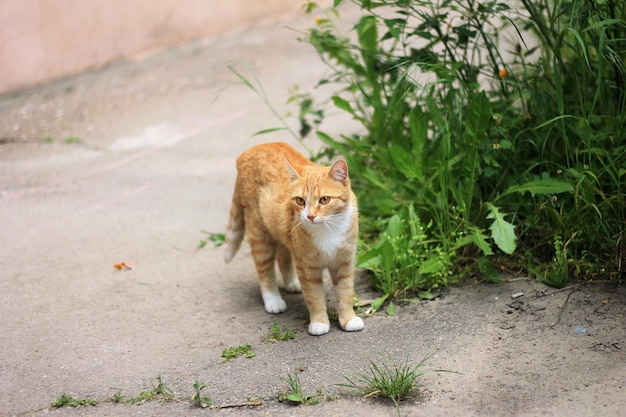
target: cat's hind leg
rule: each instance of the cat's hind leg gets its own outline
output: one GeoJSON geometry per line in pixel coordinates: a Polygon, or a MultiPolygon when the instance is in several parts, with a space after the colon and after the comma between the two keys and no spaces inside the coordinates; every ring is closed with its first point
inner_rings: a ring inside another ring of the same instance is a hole
{"type": "Polygon", "coordinates": [[[281,244],[279,244],[277,248],[276,257],[278,266],[282,276],[285,290],[291,293],[301,293],[301,286],[296,273],[291,252],[288,248],[281,244]]]}
{"type": "Polygon", "coordinates": [[[277,244],[275,241],[269,241],[266,236],[261,237],[250,230],[248,232],[248,238],[258,276],[260,288],[266,312],[276,314],[284,312],[287,307],[286,303],[281,296],[277,283],[274,263],[275,263],[277,244]]]}

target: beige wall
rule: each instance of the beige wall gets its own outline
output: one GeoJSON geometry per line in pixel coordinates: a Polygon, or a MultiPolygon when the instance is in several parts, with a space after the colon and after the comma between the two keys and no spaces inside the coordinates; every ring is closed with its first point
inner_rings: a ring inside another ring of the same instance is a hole
{"type": "Polygon", "coordinates": [[[296,13],[302,6],[301,0],[0,0],[0,93],[15,90],[99,66],[121,58],[127,58],[200,37],[233,30],[254,22],[279,19],[296,13]]]}

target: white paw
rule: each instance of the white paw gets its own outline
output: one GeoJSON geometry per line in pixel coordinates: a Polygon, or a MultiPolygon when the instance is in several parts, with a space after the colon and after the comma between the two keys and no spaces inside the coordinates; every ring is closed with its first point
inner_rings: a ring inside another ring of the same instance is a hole
{"type": "Polygon", "coordinates": [[[328,323],[315,322],[311,322],[308,327],[308,333],[312,335],[317,336],[325,334],[329,332],[330,328],[330,324],[328,323]]]}
{"type": "Polygon", "coordinates": [[[292,282],[286,282],[285,285],[285,290],[290,293],[301,293],[301,287],[300,282],[296,279],[292,280],[290,281],[292,282]]]}
{"type": "Polygon", "coordinates": [[[360,317],[355,317],[349,321],[346,325],[344,329],[346,331],[350,332],[359,331],[363,329],[364,327],[364,322],[362,318],[360,317]]]}
{"type": "Polygon", "coordinates": [[[286,302],[279,296],[273,295],[268,296],[264,296],[264,304],[266,312],[273,314],[281,313],[285,311],[287,307],[286,302]]]}

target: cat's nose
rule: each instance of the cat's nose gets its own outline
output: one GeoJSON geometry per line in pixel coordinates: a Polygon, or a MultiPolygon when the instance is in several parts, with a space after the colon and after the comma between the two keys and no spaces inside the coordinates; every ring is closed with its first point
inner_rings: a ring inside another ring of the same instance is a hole
{"type": "Polygon", "coordinates": [[[311,221],[313,222],[316,216],[314,215],[309,214],[308,216],[307,214],[307,218],[311,221]]]}

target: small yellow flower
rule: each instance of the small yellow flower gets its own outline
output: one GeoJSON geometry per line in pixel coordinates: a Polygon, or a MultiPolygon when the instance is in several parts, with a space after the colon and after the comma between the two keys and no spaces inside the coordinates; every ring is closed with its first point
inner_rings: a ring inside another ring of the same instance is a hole
{"type": "Polygon", "coordinates": [[[508,72],[506,68],[501,68],[498,73],[498,75],[501,79],[505,79],[508,75],[508,72]]]}
{"type": "Polygon", "coordinates": [[[317,15],[314,19],[314,21],[317,23],[315,24],[319,24],[322,20],[322,18],[318,16],[317,15]]]}

